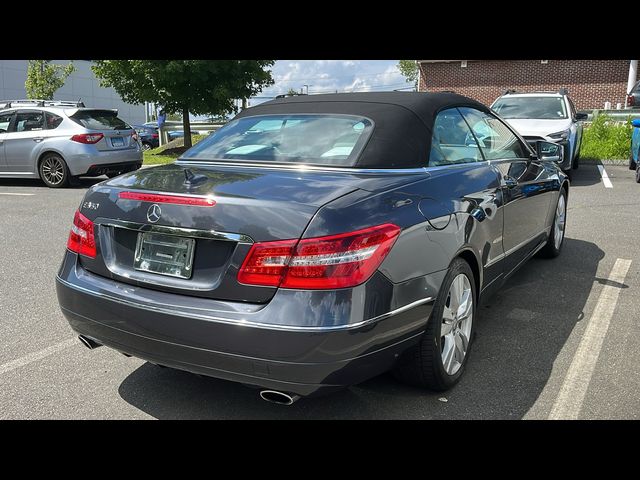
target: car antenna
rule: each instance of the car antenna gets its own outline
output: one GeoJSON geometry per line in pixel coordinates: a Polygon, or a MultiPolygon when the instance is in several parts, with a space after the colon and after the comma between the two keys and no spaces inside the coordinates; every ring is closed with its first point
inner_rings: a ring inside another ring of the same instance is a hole
{"type": "Polygon", "coordinates": [[[184,170],[185,179],[183,183],[185,186],[190,187],[206,181],[207,177],[201,174],[195,174],[187,167],[185,167],[184,170]]]}

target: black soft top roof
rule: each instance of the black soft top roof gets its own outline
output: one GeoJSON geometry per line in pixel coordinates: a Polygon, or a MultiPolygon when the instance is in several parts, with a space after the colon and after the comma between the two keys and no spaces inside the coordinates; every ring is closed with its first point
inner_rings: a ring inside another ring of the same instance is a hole
{"type": "Polygon", "coordinates": [[[475,100],[453,93],[393,92],[365,92],[361,93],[350,93],[294,96],[273,100],[244,110],[236,118],[259,115],[280,114],[348,114],[366,117],[374,122],[374,128],[370,138],[354,166],[364,168],[410,168],[426,166],[430,149],[433,122],[438,112],[449,108],[467,106],[487,112],[488,108],[475,100]]]}

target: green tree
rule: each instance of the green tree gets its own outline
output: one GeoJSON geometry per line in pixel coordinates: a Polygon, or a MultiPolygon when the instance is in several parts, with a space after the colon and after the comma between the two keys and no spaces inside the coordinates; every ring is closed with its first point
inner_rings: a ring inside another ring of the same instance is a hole
{"type": "Polygon", "coordinates": [[[295,89],[291,88],[290,88],[287,93],[289,95],[297,95],[298,93],[295,89]]]}
{"type": "Polygon", "coordinates": [[[415,87],[418,88],[418,66],[415,60],[400,60],[397,66],[403,76],[405,77],[407,82],[413,82],[415,87]]]}
{"type": "Polygon", "coordinates": [[[260,92],[264,86],[273,84],[271,72],[265,69],[273,65],[274,60],[98,60],[92,68],[102,86],[114,88],[124,101],[135,104],[146,102],[153,102],[162,106],[167,114],[182,113],[185,145],[191,147],[191,135],[189,113],[197,115],[223,115],[236,112],[235,99],[246,99],[260,92]]]}
{"type": "Polygon", "coordinates": [[[52,100],[56,91],[63,86],[67,78],[75,69],[74,65],[71,63],[64,65],[51,64],[51,60],[28,60],[27,78],[25,82],[25,87],[28,98],[33,99],[37,99],[52,100]]]}

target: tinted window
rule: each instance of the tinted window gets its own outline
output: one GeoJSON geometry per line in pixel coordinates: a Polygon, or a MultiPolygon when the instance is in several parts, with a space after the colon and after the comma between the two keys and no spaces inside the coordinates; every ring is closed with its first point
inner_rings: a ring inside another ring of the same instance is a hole
{"type": "Polygon", "coordinates": [[[88,129],[99,130],[120,130],[132,128],[128,124],[118,117],[116,112],[107,110],[103,111],[99,110],[80,110],[70,117],[75,122],[88,129]]]}
{"type": "Polygon", "coordinates": [[[216,132],[200,142],[182,156],[186,159],[211,160],[227,159],[232,160],[315,164],[341,166],[353,166],[373,127],[371,121],[361,117],[346,115],[309,115],[269,115],[240,118],[232,121],[216,132]]]}
{"type": "Polygon", "coordinates": [[[502,122],[494,116],[485,113],[474,109],[465,107],[460,109],[465,119],[473,131],[475,136],[486,159],[490,160],[514,158],[524,158],[528,157],[528,152],[516,135],[502,122]]]}
{"type": "Polygon", "coordinates": [[[8,131],[10,122],[13,115],[13,111],[8,113],[0,114],[0,133],[4,133],[8,131]]]}
{"type": "Polygon", "coordinates": [[[471,132],[467,124],[456,108],[439,112],[434,123],[430,154],[429,159],[429,165],[433,166],[483,161],[478,145],[471,132]]]}
{"type": "Polygon", "coordinates": [[[515,97],[507,95],[498,99],[491,108],[503,118],[520,119],[567,119],[567,114],[564,101],[562,97],[553,97],[549,96],[539,97],[532,96],[522,97],[515,97]]]}
{"type": "Polygon", "coordinates": [[[62,121],[63,119],[61,116],[48,112],[46,114],[47,125],[47,129],[54,129],[58,127],[62,121]]]}
{"type": "Polygon", "coordinates": [[[44,112],[18,112],[16,116],[15,131],[16,132],[43,130],[44,126],[44,112]]]}

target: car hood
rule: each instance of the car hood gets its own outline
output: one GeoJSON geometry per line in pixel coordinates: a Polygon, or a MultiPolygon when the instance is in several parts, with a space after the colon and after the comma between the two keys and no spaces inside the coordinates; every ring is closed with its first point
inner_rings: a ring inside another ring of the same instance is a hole
{"type": "Polygon", "coordinates": [[[505,119],[521,136],[547,136],[550,134],[569,129],[571,125],[571,119],[565,119],[551,120],[543,119],[505,119]]]}

